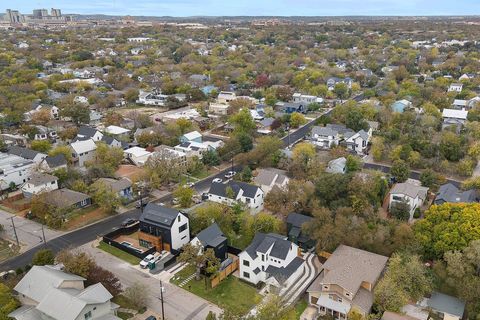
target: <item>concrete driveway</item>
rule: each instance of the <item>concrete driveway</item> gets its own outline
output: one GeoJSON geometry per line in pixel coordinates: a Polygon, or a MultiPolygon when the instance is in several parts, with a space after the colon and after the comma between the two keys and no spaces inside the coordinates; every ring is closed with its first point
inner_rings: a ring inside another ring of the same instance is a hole
{"type": "MultiPolygon", "coordinates": [[[[89,242],[78,249],[88,252],[100,266],[107,269],[116,275],[121,282],[124,288],[132,285],[136,282],[146,286],[149,290],[151,299],[148,304],[148,308],[158,314],[161,314],[160,288],[160,279],[165,278],[161,273],[155,276],[151,275],[147,272],[141,271],[135,267],[105,252],[94,247],[94,242],[89,242]]],[[[167,281],[163,281],[163,285],[165,289],[164,298],[165,318],[169,320],[204,320],[211,310],[218,315],[223,311],[217,306],[172,284],[167,281]]]]}
{"type": "MultiPolygon", "coordinates": [[[[0,223],[5,227],[5,237],[14,242],[16,241],[11,219],[13,216],[13,222],[15,226],[17,235],[21,246],[21,253],[36,246],[39,244],[43,243],[42,225],[36,222],[10,213],[0,209],[0,223]]],[[[47,241],[63,234],[63,232],[54,230],[44,227],[45,239],[47,241]]]]}

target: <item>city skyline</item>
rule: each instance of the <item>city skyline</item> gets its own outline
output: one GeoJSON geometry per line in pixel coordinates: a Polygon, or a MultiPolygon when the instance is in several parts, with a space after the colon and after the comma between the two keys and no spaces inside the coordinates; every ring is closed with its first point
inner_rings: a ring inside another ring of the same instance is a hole
{"type": "Polygon", "coordinates": [[[363,0],[360,7],[358,0],[265,0],[261,2],[249,0],[245,0],[241,2],[229,3],[219,0],[205,0],[201,2],[194,0],[178,0],[174,1],[168,0],[139,0],[134,2],[127,0],[111,0],[85,1],[81,2],[70,0],[26,0],[19,3],[7,3],[0,6],[2,13],[7,9],[19,10],[22,14],[31,14],[34,9],[49,8],[59,8],[66,14],[96,14],[146,16],[171,16],[178,17],[201,16],[420,16],[455,15],[480,15],[480,2],[475,0],[442,1],[428,0],[407,0],[394,2],[387,0],[363,0]]]}

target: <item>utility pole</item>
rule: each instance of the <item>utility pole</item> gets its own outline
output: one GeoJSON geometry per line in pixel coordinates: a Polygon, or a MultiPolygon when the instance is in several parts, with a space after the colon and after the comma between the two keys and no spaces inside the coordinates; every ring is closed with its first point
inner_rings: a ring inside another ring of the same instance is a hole
{"type": "Polygon", "coordinates": [[[14,222],[13,218],[15,217],[13,217],[9,218],[11,219],[13,229],[16,240],[17,246],[19,246],[19,241],[18,237],[14,223],[14,222]]]}
{"type": "Polygon", "coordinates": [[[42,233],[44,245],[46,246],[46,240],[44,230],[44,226],[42,223],[42,233]]]}
{"type": "Polygon", "coordinates": [[[162,313],[162,320],[164,320],[165,319],[164,314],[164,304],[163,293],[164,289],[161,279],[160,281],[160,295],[161,299],[162,313]]]}

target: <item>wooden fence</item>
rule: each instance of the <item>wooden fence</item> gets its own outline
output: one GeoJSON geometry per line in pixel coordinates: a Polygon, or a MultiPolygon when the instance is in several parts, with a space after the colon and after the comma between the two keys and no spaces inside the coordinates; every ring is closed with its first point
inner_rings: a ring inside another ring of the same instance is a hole
{"type": "Polygon", "coordinates": [[[224,269],[217,274],[211,281],[211,287],[214,288],[223,280],[228,276],[234,272],[239,268],[239,261],[238,257],[234,256],[230,256],[233,260],[233,262],[224,269]]]}
{"type": "Polygon", "coordinates": [[[22,211],[27,209],[31,207],[30,201],[18,202],[25,199],[22,193],[18,194],[14,195],[2,201],[2,205],[16,211],[22,211]]]}

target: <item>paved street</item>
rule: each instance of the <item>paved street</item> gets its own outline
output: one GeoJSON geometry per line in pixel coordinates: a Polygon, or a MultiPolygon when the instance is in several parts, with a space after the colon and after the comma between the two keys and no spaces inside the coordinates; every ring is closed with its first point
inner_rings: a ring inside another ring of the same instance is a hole
{"type": "MultiPolygon", "coordinates": [[[[16,241],[11,219],[13,216],[13,221],[21,248],[22,253],[42,243],[43,242],[42,225],[38,223],[28,219],[14,215],[3,210],[0,210],[0,224],[4,226],[6,238],[14,242],[16,241]]],[[[45,239],[48,241],[63,234],[64,232],[52,230],[44,226],[45,239]]]]}
{"type": "MultiPolygon", "coordinates": [[[[162,272],[158,275],[152,276],[146,271],[140,271],[135,267],[125,262],[94,247],[92,243],[87,243],[79,248],[89,253],[96,261],[100,265],[112,272],[118,277],[125,288],[136,283],[144,284],[149,290],[152,298],[149,302],[148,307],[156,313],[161,314],[161,303],[159,298],[160,294],[160,278],[162,278],[162,272]]],[[[170,284],[168,280],[161,282],[165,288],[164,297],[164,306],[166,319],[171,320],[183,319],[188,320],[204,320],[210,311],[220,314],[221,309],[205,300],[182,289],[174,285],[170,284]]]]}

